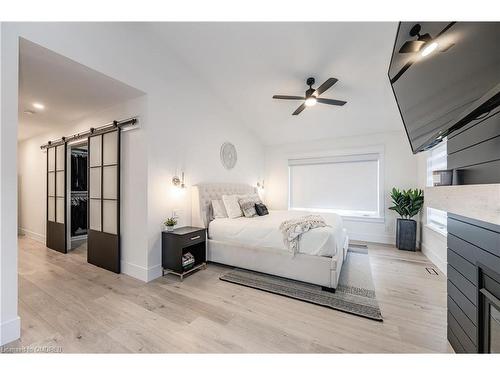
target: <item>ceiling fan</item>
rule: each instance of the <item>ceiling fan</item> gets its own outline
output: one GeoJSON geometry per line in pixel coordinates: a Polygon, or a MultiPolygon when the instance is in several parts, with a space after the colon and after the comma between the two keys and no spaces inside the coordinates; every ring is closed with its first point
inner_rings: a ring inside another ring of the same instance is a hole
{"type": "Polygon", "coordinates": [[[455,22],[451,22],[440,32],[433,39],[429,33],[420,34],[421,29],[421,25],[417,23],[410,30],[409,35],[413,37],[417,36],[417,40],[409,40],[404,43],[400,48],[399,53],[414,53],[419,52],[424,57],[428,55],[438,48],[440,52],[445,52],[449,49],[455,44],[449,43],[445,45],[441,45],[435,40],[440,36],[456,23],[455,22]]]}
{"type": "Polygon", "coordinates": [[[274,95],[272,99],[296,100],[300,100],[304,101],[291,115],[297,115],[301,113],[305,108],[313,106],[317,103],[340,106],[346,105],[346,101],[331,99],[319,98],[319,96],[326,91],[338,81],[336,78],[329,78],[321,85],[316,89],[312,88],[312,84],[314,86],[315,80],[312,76],[306,79],[306,84],[310,87],[305,93],[305,97],[299,96],[278,95],[274,95]]]}

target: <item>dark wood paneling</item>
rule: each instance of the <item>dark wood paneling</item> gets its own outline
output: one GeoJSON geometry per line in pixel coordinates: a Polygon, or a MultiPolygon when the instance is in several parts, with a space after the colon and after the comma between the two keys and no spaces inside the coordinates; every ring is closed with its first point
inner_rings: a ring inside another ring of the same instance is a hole
{"type": "Polygon", "coordinates": [[[477,325],[477,309],[475,305],[470,301],[467,298],[451,281],[448,281],[448,296],[452,298],[453,300],[467,316],[473,323],[477,325]]]}
{"type": "Polygon", "coordinates": [[[466,223],[480,227],[500,234],[500,225],[475,219],[470,218],[463,216],[451,213],[448,213],[448,217],[452,219],[462,221],[466,223]]]}
{"type": "Polygon", "coordinates": [[[452,265],[448,264],[447,271],[448,280],[452,282],[468,299],[472,303],[477,307],[477,286],[472,283],[464,276],[457,271],[452,265]]]}
{"type": "Polygon", "coordinates": [[[461,216],[448,214],[448,238],[447,242],[448,250],[448,339],[450,343],[457,352],[466,352],[470,353],[485,350],[480,344],[484,339],[481,333],[481,321],[482,312],[479,288],[484,286],[489,290],[500,293],[500,284],[489,283],[491,279],[483,273],[488,271],[488,275],[493,274],[500,279],[500,226],[461,216]],[[498,290],[494,289],[498,285],[498,290]]]}
{"type": "Polygon", "coordinates": [[[447,147],[448,157],[448,169],[460,170],[461,176],[459,184],[475,184],[500,183],[500,112],[496,114],[485,119],[476,121],[470,124],[459,132],[452,134],[448,137],[447,147]]]}
{"type": "Polygon", "coordinates": [[[87,261],[92,264],[116,273],[120,273],[120,250],[119,237],[120,236],[103,232],[91,230],[89,228],[88,235],[88,247],[94,249],[94,251],[87,251],[87,261]]]}
{"type": "Polygon", "coordinates": [[[466,352],[471,353],[477,353],[477,346],[473,342],[467,335],[463,328],[460,325],[452,314],[448,311],[448,326],[452,331],[466,352]]]}
{"type": "MultiPolygon", "coordinates": [[[[460,179],[464,182],[459,184],[463,185],[482,184],[490,184],[499,183],[500,161],[493,161],[486,163],[480,164],[468,167],[464,167],[460,168],[460,179]]],[[[458,184],[454,182],[455,185],[458,184]]]]}
{"type": "Polygon", "coordinates": [[[453,300],[448,296],[447,307],[448,305],[448,311],[453,315],[456,320],[464,330],[474,344],[477,345],[477,328],[474,324],[465,314],[453,300]]]}
{"type": "Polygon", "coordinates": [[[65,224],[55,222],[47,221],[47,225],[46,246],[49,248],[58,251],[62,253],[66,253],[66,239],[65,224]]]}
{"type": "Polygon", "coordinates": [[[458,132],[449,136],[447,143],[447,150],[448,154],[456,153],[466,148],[492,138],[496,137],[500,135],[500,115],[496,115],[481,121],[476,121],[463,128],[458,132]]]}
{"type": "Polygon", "coordinates": [[[448,219],[448,232],[455,236],[464,240],[480,248],[498,256],[500,256],[500,237],[498,233],[485,228],[461,221],[449,216],[448,219]]]}
{"type": "Polygon", "coordinates": [[[467,353],[466,351],[456,336],[448,325],[447,334],[448,340],[453,348],[455,352],[460,354],[467,353]]]}
{"type": "Polygon", "coordinates": [[[448,169],[457,169],[477,164],[498,160],[500,159],[500,136],[488,140],[462,150],[462,151],[451,154],[448,154],[448,169]]]}
{"type": "Polygon", "coordinates": [[[463,275],[473,284],[477,286],[478,285],[477,274],[477,270],[476,266],[456,253],[452,249],[448,248],[448,265],[450,265],[459,272],[463,275]]]}
{"type": "Polygon", "coordinates": [[[459,255],[467,261],[474,265],[477,263],[477,259],[476,248],[475,246],[457,237],[448,231],[447,245],[448,249],[459,255]]]}
{"type": "Polygon", "coordinates": [[[466,185],[475,184],[487,184],[500,183],[500,113],[496,113],[495,115],[472,123],[458,132],[448,136],[447,151],[448,149],[448,168],[453,169],[460,170],[461,174],[460,184],[466,185]]]}

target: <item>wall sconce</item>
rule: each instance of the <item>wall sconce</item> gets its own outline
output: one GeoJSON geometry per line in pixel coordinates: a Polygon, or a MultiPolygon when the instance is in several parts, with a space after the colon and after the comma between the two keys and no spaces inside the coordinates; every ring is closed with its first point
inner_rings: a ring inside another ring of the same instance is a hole
{"type": "Polygon", "coordinates": [[[185,188],[184,177],[184,172],[181,173],[181,178],[177,177],[179,176],[174,176],[172,179],[172,184],[176,187],[178,187],[182,189],[185,188]]]}
{"type": "Polygon", "coordinates": [[[262,190],[264,190],[264,180],[261,181],[263,182],[258,181],[257,183],[257,187],[262,190]]]}

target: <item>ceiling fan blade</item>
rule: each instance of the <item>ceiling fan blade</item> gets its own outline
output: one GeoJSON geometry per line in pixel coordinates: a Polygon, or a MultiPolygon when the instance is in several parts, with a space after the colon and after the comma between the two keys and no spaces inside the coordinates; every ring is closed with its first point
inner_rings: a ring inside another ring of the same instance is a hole
{"type": "Polygon", "coordinates": [[[318,103],[327,104],[331,105],[342,106],[348,102],[345,101],[332,99],[318,98],[317,101],[318,103]]]}
{"type": "Polygon", "coordinates": [[[440,46],[440,52],[445,52],[447,51],[455,45],[454,43],[450,43],[442,46],[440,46]]]}
{"type": "Polygon", "coordinates": [[[321,85],[320,85],[316,91],[316,93],[318,96],[322,94],[322,93],[326,91],[338,81],[336,78],[329,78],[321,85]]]}
{"type": "Polygon", "coordinates": [[[302,100],[306,99],[304,97],[296,96],[279,95],[275,95],[274,94],[273,99],[278,99],[295,100],[302,100]]]}
{"type": "Polygon", "coordinates": [[[304,103],[296,109],[292,114],[293,115],[297,115],[301,113],[306,107],[305,103],[304,103]]]}
{"type": "Polygon", "coordinates": [[[399,53],[411,53],[418,52],[422,47],[425,43],[424,41],[406,41],[402,46],[399,51],[399,53]]]}

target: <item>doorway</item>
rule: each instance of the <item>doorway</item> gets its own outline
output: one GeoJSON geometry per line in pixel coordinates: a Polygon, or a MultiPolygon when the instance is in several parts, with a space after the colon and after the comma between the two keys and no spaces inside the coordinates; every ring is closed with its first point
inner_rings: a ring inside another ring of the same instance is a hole
{"type": "Polygon", "coordinates": [[[67,242],[68,246],[68,250],[85,258],[87,257],[88,219],[88,180],[87,176],[88,154],[88,142],[85,140],[68,145],[67,154],[68,176],[67,187],[68,185],[67,217],[68,228],[67,233],[68,237],[67,242]]]}
{"type": "Polygon", "coordinates": [[[78,256],[77,261],[83,261],[117,273],[121,271],[120,195],[121,135],[139,128],[137,118],[144,110],[144,97],[145,93],[25,39],[19,40],[18,154],[18,181],[19,191],[18,200],[19,234],[29,240],[44,244],[48,252],[58,251],[69,257],[78,256]]]}

